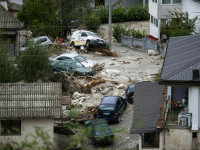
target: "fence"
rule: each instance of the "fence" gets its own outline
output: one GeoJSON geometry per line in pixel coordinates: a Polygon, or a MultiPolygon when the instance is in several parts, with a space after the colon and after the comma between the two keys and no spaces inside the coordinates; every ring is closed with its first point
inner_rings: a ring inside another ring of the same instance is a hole
{"type": "Polygon", "coordinates": [[[121,36],[121,44],[125,46],[132,47],[139,47],[144,50],[150,50],[148,49],[154,50],[160,53],[160,51],[163,58],[165,56],[167,44],[163,44],[162,47],[162,49],[158,41],[155,41],[146,37],[143,39],[133,38],[135,37],[124,36],[122,33],[121,36]]]}

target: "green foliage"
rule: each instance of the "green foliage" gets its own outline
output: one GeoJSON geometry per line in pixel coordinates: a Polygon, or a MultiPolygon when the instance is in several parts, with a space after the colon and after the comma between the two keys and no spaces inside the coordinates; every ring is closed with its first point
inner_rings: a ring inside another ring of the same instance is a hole
{"type": "Polygon", "coordinates": [[[148,7],[143,8],[142,6],[138,6],[132,5],[133,6],[129,7],[127,14],[127,17],[128,21],[138,21],[145,20],[149,20],[149,18],[148,7]]]}
{"type": "Polygon", "coordinates": [[[143,38],[145,37],[145,33],[144,32],[142,33],[138,30],[133,30],[135,29],[130,30],[126,30],[122,25],[118,24],[116,24],[115,26],[114,24],[113,31],[113,37],[118,41],[116,42],[120,42],[121,40],[121,34],[125,35],[126,36],[132,36],[136,38],[143,38]]]}
{"type": "Polygon", "coordinates": [[[113,9],[112,12],[112,22],[115,23],[127,21],[126,16],[126,8],[121,6],[122,5],[119,5],[113,9]]]}
{"type": "Polygon", "coordinates": [[[98,9],[95,11],[95,12],[97,16],[99,16],[102,23],[108,23],[108,15],[109,13],[108,8],[103,7],[105,6],[100,6],[96,8],[98,9]]]}
{"type": "Polygon", "coordinates": [[[56,16],[56,9],[54,5],[52,0],[34,0],[34,2],[30,1],[26,1],[23,6],[21,11],[18,13],[18,17],[20,21],[24,22],[25,27],[32,30],[33,31],[33,35],[36,36],[43,35],[41,34],[49,35],[53,36],[55,34],[54,30],[56,29],[52,28],[47,28],[47,26],[57,25],[56,16]]]}
{"type": "Polygon", "coordinates": [[[170,12],[170,17],[174,19],[162,24],[161,27],[161,33],[163,34],[167,34],[168,37],[181,36],[194,34],[195,32],[195,24],[198,18],[196,17],[192,19],[189,18],[189,16],[188,12],[179,12],[175,10],[176,11],[170,12]]]}
{"type": "Polygon", "coordinates": [[[86,23],[84,23],[86,28],[93,31],[97,31],[101,23],[100,17],[95,14],[96,13],[92,13],[90,14],[86,14],[88,15],[84,16],[84,22],[86,23]]]}
{"type": "Polygon", "coordinates": [[[115,26],[114,24],[113,31],[113,36],[117,41],[118,42],[122,41],[121,40],[121,34],[126,35],[127,33],[126,29],[121,26],[123,25],[117,24],[115,26]]]}
{"type": "Polygon", "coordinates": [[[8,53],[7,53],[4,45],[1,45],[0,50],[0,83],[6,83],[15,82],[17,80],[15,76],[16,75],[16,71],[14,66],[14,62],[12,62],[9,58],[8,53]]]}
{"type": "Polygon", "coordinates": [[[159,82],[160,81],[161,71],[160,69],[159,72],[154,76],[154,80],[155,82],[159,82]]]}
{"type": "Polygon", "coordinates": [[[23,52],[22,53],[21,57],[19,61],[19,68],[21,72],[23,79],[28,82],[34,82],[40,79],[44,81],[45,81],[46,76],[49,70],[49,65],[47,48],[46,50],[44,47],[40,46],[37,44],[29,43],[29,44],[26,50],[23,52]]]}

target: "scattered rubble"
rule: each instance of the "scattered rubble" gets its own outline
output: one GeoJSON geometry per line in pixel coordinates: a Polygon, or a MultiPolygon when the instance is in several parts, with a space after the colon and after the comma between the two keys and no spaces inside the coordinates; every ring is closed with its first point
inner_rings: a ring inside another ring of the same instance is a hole
{"type": "Polygon", "coordinates": [[[156,56],[160,54],[154,50],[148,50],[148,52],[147,52],[149,56],[156,56]]]}

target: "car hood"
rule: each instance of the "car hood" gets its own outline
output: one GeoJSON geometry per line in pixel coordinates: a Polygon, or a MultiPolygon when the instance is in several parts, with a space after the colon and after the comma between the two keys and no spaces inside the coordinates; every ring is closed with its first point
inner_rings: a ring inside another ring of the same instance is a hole
{"type": "Polygon", "coordinates": [[[92,66],[93,68],[96,63],[94,61],[90,60],[84,60],[86,61],[82,61],[81,64],[82,64],[86,67],[92,68],[92,66]]]}

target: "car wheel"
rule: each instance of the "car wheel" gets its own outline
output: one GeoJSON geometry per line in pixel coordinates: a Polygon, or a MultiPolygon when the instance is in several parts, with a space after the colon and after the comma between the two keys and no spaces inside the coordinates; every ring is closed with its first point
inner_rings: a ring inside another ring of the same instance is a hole
{"type": "Polygon", "coordinates": [[[86,43],[86,48],[88,49],[90,46],[90,41],[88,39],[86,43]]]}
{"type": "Polygon", "coordinates": [[[71,47],[75,47],[75,45],[73,41],[70,45],[71,47]]]}

